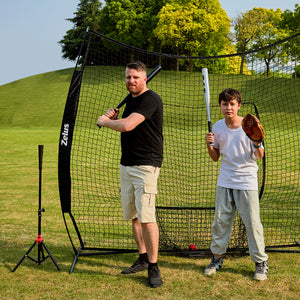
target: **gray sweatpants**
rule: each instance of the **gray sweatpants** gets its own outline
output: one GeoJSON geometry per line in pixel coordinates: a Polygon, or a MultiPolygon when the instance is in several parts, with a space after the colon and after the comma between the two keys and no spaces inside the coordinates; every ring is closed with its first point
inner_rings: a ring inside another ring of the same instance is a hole
{"type": "Polygon", "coordinates": [[[265,252],[265,248],[263,232],[263,227],[260,220],[259,198],[257,191],[237,190],[220,187],[218,186],[216,191],[215,210],[215,217],[211,229],[212,237],[211,250],[213,254],[223,255],[226,252],[230,239],[233,223],[237,209],[246,228],[250,256],[253,261],[259,263],[267,260],[268,256],[265,252]]]}

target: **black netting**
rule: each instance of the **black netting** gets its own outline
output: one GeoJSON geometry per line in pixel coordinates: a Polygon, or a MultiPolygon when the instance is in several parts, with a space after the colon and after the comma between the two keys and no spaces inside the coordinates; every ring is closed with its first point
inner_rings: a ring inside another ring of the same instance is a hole
{"type": "MultiPolygon", "coordinates": [[[[150,52],[119,43],[94,32],[88,32],[88,52],[82,54],[76,67],[76,84],[80,83],[80,93],[78,97],[72,96],[72,89],[78,91],[78,85],[70,87],[63,123],[65,146],[60,140],[60,168],[70,165],[70,172],[59,172],[61,201],[65,218],[72,217],[66,222],[72,241],[79,240],[82,248],[91,249],[117,249],[124,250],[137,249],[132,236],[131,223],[123,220],[119,188],[120,136],[118,132],[105,128],[98,129],[96,125],[98,117],[111,107],[116,107],[127,94],[125,86],[125,65],[131,60],[140,60],[147,64],[149,71],[157,65],[162,65],[162,71],[147,85],[161,96],[164,106],[164,160],[159,179],[159,193],[157,199],[157,218],[160,231],[160,249],[170,251],[186,251],[190,243],[194,243],[199,249],[208,250],[210,243],[210,229],[214,214],[214,202],[219,162],[213,162],[208,155],[204,138],[207,131],[207,118],[203,91],[202,68],[208,68],[211,99],[211,118],[213,123],[222,118],[218,105],[218,94],[227,87],[239,89],[244,100],[239,114],[245,116],[248,112],[258,115],[265,129],[265,158],[258,162],[259,170],[258,174],[262,222],[264,227],[265,241],[267,247],[293,246],[299,241],[300,225],[299,151],[300,125],[300,80],[292,76],[296,63],[291,61],[283,65],[274,60],[272,73],[267,77],[264,61],[256,59],[254,53],[244,54],[247,62],[244,66],[244,74],[239,76],[241,56],[237,55],[205,58],[197,57],[182,57],[150,52]],[[71,197],[65,197],[65,188],[70,183],[71,197]],[[68,147],[69,152],[64,153],[64,147],[68,147]]],[[[237,215],[234,225],[229,248],[239,250],[247,248],[247,240],[243,223],[237,215]]]]}

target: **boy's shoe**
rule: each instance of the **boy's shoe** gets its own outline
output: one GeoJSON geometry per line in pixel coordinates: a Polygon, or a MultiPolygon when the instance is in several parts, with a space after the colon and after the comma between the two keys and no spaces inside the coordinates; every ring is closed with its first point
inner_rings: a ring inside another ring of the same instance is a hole
{"type": "Polygon", "coordinates": [[[269,262],[265,261],[261,263],[255,263],[256,267],[256,272],[255,270],[254,279],[257,280],[265,280],[267,279],[268,269],[268,263],[269,262]]]}
{"type": "Polygon", "coordinates": [[[142,271],[148,268],[149,263],[145,261],[140,260],[140,257],[133,265],[128,268],[125,269],[120,273],[125,274],[130,274],[142,271]]]}
{"type": "Polygon", "coordinates": [[[223,260],[223,258],[221,257],[219,258],[215,256],[213,256],[210,264],[205,268],[204,273],[206,275],[211,275],[215,273],[222,268],[223,260]]]}
{"type": "Polygon", "coordinates": [[[149,283],[150,287],[155,288],[161,286],[163,284],[158,266],[154,266],[150,268],[148,268],[148,275],[149,283]]]}

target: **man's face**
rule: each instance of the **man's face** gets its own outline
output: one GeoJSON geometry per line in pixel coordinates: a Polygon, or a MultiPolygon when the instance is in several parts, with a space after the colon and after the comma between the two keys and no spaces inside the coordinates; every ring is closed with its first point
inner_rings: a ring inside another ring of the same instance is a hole
{"type": "Polygon", "coordinates": [[[146,84],[147,76],[145,71],[139,71],[134,69],[130,69],[126,68],[125,74],[126,82],[126,87],[129,92],[135,97],[138,96],[143,93],[146,87],[146,84]]]}

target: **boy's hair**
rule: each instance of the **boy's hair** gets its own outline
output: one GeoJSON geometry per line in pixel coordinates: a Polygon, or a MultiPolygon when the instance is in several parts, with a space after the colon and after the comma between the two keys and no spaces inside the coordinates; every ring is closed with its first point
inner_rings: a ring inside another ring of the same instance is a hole
{"type": "Polygon", "coordinates": [[[143,62],[139,61],[133,61],[135,62],[131,62],[126,65],[126,68],[130,69],[134,69],[138,71],[143,71],[147,72],[147,68],[145,64],[143,62]]]}
{"type": "Polygon", "coordinates": [[[222,100],[223,101],[227,102],[233,100],[231,99],[236,99],[240,105],[242,98],[241,93],[237,90],[230,88],[228,88],[224,90],[219,94],[219,103],[220,105],[222,100]]]}

